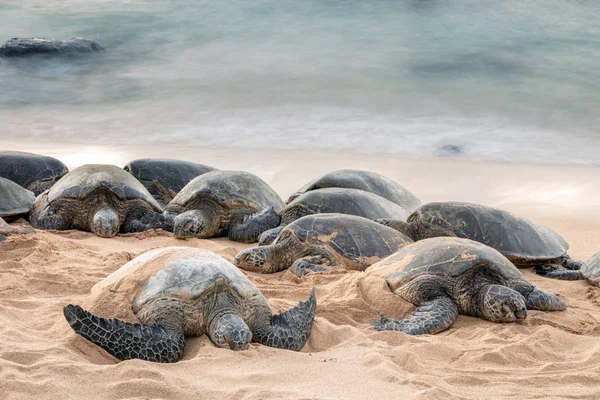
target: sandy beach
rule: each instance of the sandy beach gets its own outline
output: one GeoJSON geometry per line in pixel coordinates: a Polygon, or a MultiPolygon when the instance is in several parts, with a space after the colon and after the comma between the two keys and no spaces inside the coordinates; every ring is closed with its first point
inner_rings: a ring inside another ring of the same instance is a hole
{"type": "MultiPolygon", "coordinates": [[[[529,312],[528,318],[521,323],[498,324],[461,315],[451,328],[439,334],[414,337],[395,332],[375,332],[369,325],[381,316],[401,317],[414,307],[390,293],[384,281],[358,272],[313,275],[300,279],[288,272],[266,275],[244,272],[265,296],[276,314],[307,298],[312,287],[316,287],[317,315],[312,333],[302,352],[280,350],[253,343],[247,351],[237,352],[215,347],[207,337],[187,338],[183,361],[167,365],[135,360],[121,362],[74,333],[62,315],[62,307],[70,303],[92,306],[91,288],[128,261],[147,250],[179,244],[211,250],[230,260],[247,245],[222,239],[181,241],[160,230],[105,239],[80,231],[48,232],[38,231],[32,235],[12,236],[0,244],[0,399],[350,399],[526,399],[597,399],[600,387],[600,289],[589,286],[585,281],[560,281],[536,276],[529,268],[522,271],[532,283],[561,297],[569,306],[563,312],[529,312]]],[[[259,175],[285,199],[307,181],[326,172],[343,168],[365,169],[383,174],[411,190],[423,203],[440,200],[470,201],[498,207],[548,225],[568,240],[571,257],[584,261],[600,250],[600,167],[589,166],[498,163],[457,159],[408,159],[394,155],[295,151],[265,151],[188,146],[150,147],[90,147],[55,143],[39,144],[0,140],[0,148],[42,153],[59,158],[72,168],[85,163],[113,163],[120,166],[138,157],[180,158],[224,169],[242,169],[259,175]]],[[[108,303],[96,310],[102,316],[134,319],[130,304],[108,303]]]]}

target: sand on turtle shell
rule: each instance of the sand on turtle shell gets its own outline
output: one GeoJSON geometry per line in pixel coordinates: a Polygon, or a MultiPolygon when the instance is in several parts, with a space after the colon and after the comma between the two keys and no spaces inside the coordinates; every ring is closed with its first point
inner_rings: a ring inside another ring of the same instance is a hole
{"type": "MultiPolygon", "coordinates": [[[[222,239],[179,241],[161,230],[106,239],[86,232],[39,232],[29,235],[12,235],[0,244],[0,400],[9,399],[376,399],[380,398],[425,399],[571,398],[596,399],[600,386],[600,290],[582,281],[557,281],[535,275],[528,269],[522,270],[527,279],[542,288],[560,296],[569,306],[564,312],[531,312],[523,323],[497,324],[461,315],[451,328],[439,334],[414,337],[395,332],[374,332],[369,325],[381,316],[400,317],[414,308],[389,292],[384,280],[355,270],[299,278],[286,271],[269,275],[243,272],[263,292],[274,313],[285,311],[307,297],[315,286],[318,304],[315,324],[307,345],[300,353],[276,349],[253,343],[247,351],[236,352],[215,347],[206,336],[187,339],[183,361],[167,365],[135,360],[121,362],[74,333],[62,315],[62,306],[71,303],[97,307],[95,311],[106,317],[121,317],[134,320],[131,305],[114,298],[98,304],[91,289],[125,263],[149,250],[170,246],[188,246],[211,250],[231,261],[238,251],[250,246],[222,239]]],[[[547,167],[482,163],[475,166],[461,161],[400,161],[391,157],[311,155],[313,162],[303,171],[298,170],[306,154],[272,154],[269,162],[240,151],[236,156],[198,152],[193,160],[224,169],[240,167],[243,159],[284,197],[323,172],[346,167],[371,169],[398,181],[426,202],[436,200],[467,200],[500,207],[551,226],[571,244],[571,256],[584,260],[600,250],[600,210],[595,205],[600,197],[600,169],[596,167],[547,167]],[[272,164],[281,170],[273,173],[272,164]]]]}

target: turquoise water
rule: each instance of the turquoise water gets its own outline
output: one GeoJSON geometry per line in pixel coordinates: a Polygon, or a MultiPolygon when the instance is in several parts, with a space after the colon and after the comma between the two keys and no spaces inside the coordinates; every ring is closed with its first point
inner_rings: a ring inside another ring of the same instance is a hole
{"type": "Polygon", "coordinates": [[[284,149],[343,149],[414,156],[454,154],[464,158],[561,163],[600,163],[600,1],[510,0],[500,2],[423,0],[399,1],[337,0],[193,1],[42,1],[22,0],[0,5],[0,42],[16,36],[33,36],[65,39],[76,35],[96,40],[108,50],[105,54],[74,60],[5,60],[0,62],[0,117],[4,123],[0,135],[7,139],[65,141],[79,143],[166,143],[284,149]]]}

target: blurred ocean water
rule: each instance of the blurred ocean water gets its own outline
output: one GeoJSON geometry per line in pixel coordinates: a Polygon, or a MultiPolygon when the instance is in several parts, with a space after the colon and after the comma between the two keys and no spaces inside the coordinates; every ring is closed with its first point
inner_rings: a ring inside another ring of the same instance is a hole
{"type": "Polygon", "coordinates": [[[600,164],[600,2],[591,0],[507,0],[502,2],[421,0],[318,0],[211,1],[71,0],[59,1],[10,0],[0,3],[0,43],[13,37],[46,37],[62,39],[78,36],[94,39],[107,49],[106,53],[74,59],[0,59],[0,138],[5,139],[85,143],[182,144],[252,148],[340,150],[393,153],[411,156],[456,156],[505,161],[600,164]]]}

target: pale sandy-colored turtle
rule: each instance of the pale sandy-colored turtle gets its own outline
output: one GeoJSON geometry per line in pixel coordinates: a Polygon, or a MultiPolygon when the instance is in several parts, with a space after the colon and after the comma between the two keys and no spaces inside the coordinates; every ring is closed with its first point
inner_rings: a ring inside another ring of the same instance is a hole
{"type": "MultiPolygon", "coordinates": [[[[282,349],[301,350],[310,334],[315,315],[316,299],[313,290],[308,300],[281,314],[273,315],[265,297],[245,276],[242,272],[222,257],[207,250],[185,247],[168,247],[147,252],[129,262],[91,289],[97,304],[107,301],[128,303],[140,323],[131,323],[118,319],[108,319],[96,316],[78,306],[69,305],[64,308],[64,315],[73,329],[84,338],[101,347],[120,360],[137,358],[157,362],[176,362],[184,355],[184,337],[207,334],[216,346],[240,350],[246,349],[251,341],[282,349]]],[[[118,305],[110,308],[118,309],[118,305]]]]}
{"type": "MultiPolygon", "coordinates": [[[[239,171],[210,171],[190,181],[165,208],[165,212],[173,218],[173,231],[176,238],[184,239],[192,237],[203,238],[208,238],[227,235],[231,240],[245,242],[255,242],[262,231],[256,231],[243,223],[244,217],[270,207],[277,213],[285,205],[277,193],[265,182],[257,176],[247,172],[239,171]]],[[[273,221],[266,229],[274,228],[279,225],[279,221],[273,221]]]]}
{"type": "Polygon", "coordinates": [[[288,269],[299,277],[312,272],[321,272],[334,268],[341,268],[360,271],[390,255],[412,241],[402,233],[362,217],[343,214],[317,214],[303,217],[286,226],[272,245],[254,247],[240,252],[234,260],[238,267],[246,270],[264,273],[273,273],[288,269]]]}
{"type": "Polygon", "coordinates": [[[63,230],[68,229],[80,229],[90,231],[101,237],[112,237],[120,232],[124,233],[135,232],[156,228],[171,230],[169,220],[164,218],[161,207],[140,182],[121,168],[112,165],[90,164],[75,169],[64,176],[49,190],[40,195],[36,200],[30,218],[34,228],[63,230]]]}
{"type": "Polygon", "coordinates": [[[548,311],[563,310],[567,307],[561,299],[536,287],[527,281],[520,271],[498,251],[486,245],[467,239],[441,237],[422,240],[406,246],[391,256],[368,268],[366,273],[384,278],[392,292],[418,307],[408,316],[398,319],[391,319],[384,317],[372,326],[378,330],[394,330],[413,335],[438,333],[450,327],[459,314],[479,317],[494,322],[511,322],[526,318],[528,309],[548,311]]]}
{"type": "Polygon", "coordinates": [[[566,269],[580,269],[581,263],[573,260],[567,255],[568,245],[562,237],[546,226],[526,219],[503,210],[477,204],[458,202],[436,202],[423,205],[408,217],[407,221],[379,220],[381,223],[399,230],[416,241],[426,238],[448,236],[470,239],[487,245],[499,251],[519,267],[535,267],[534,271],[541,275],[559,279],[580,279],[565,273],[566,269]]]}
{"type": "Polygon", "coordinates": [[[8,225],[6,221],[10,222],[21,217],[27,218],[35,199],[35,195],[30,191],[22,187],[13,181],[0,177],[0,241],[4,241],[4,236],[17,233],[26,233],[30,230],[17,228],[8,225]]]}
{"type": "Polygon", "coordinates": [[[579,271],[564,271],[563,273],[575,275],[570,279],[585,279],[592,285],[600,287],[600,252],[593,256],[585,263],[583,265],[579,271]],[[581,275],[581,277],[577,277],[577,274],[581,275]]]}

